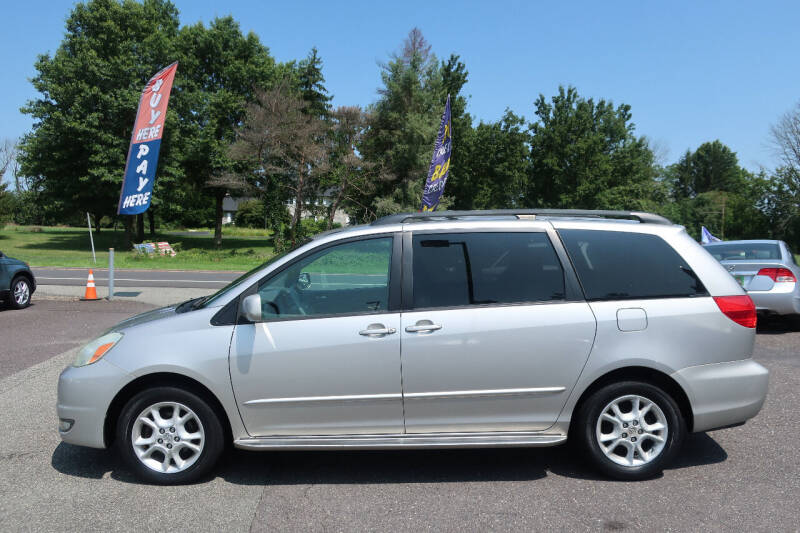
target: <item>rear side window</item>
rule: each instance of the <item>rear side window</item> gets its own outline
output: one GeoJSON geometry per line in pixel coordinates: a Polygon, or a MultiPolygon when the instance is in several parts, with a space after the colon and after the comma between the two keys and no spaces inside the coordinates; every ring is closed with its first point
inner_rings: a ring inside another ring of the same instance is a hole
{"type": "Polygon", "coordinates": [[[588,300],[614,300],[708,296],[705,287],[681,256],[659,236],[638,233],[585,230],[559,230],[560,235],[575,267],[588,300]]]}
{"type": "Polygon", "coordinates": [[[413,238],[413,308],[444,307],[453,307],[486,304],[502,304],[564,300],[565,294],[563,270],[550,241],[545,233],[514,232],[510,233],[479,233],[415,234],[413,238]]]}

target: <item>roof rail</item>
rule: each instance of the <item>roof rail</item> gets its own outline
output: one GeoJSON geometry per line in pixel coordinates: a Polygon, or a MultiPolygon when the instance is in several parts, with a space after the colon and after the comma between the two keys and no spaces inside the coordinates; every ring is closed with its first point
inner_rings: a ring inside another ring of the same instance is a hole
{"type": "Polygon", "coordinates": [[[672,225],[671,221],[666,218],[656,214],[632,211],[598,210],[566,209],[497,209],[495,210],[458,211],[451,211],[403,213],[385,216],[372,222],[371,225],[385,225],[417,221],[451,219],[458,219],[466,217],[513,216],[517,218],[554,217],[606,218],[635,220],[641,223],[672,225]]]}

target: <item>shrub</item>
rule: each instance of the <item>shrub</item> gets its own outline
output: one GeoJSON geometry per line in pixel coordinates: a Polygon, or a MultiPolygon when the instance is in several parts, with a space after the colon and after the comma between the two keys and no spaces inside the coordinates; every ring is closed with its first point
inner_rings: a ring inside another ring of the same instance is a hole
{"type": "Polygon", "coordinates": [[[263,203],[256,199],[242,201],[239,205],[235,215],[234,221],[237,226],[255,228],[264,228],[265,224],[265,211],[263,203]]]}

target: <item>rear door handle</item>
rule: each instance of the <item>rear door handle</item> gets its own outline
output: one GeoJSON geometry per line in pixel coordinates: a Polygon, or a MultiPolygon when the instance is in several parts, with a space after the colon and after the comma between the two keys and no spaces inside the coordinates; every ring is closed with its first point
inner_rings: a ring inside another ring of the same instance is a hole
{"type": "Polygon", "coordinates": [[[415,332],[429,332],[438,330],[442,328],[442,325],[434,324],[419,324],[412,326],[406,326],[405,331],[410,333],[415,332]]]}
{"type": "Polygon", "coordinates": [[[363,336],[382,336],[396,333],[396,328],[387,328],[382,324],[370,324],[366,329],[359,331],[359,334],[363,336]]]}

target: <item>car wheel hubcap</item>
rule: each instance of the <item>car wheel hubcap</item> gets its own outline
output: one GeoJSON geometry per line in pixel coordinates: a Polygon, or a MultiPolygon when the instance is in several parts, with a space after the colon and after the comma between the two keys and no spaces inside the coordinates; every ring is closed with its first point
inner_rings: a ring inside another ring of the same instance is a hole
{"type": "Polygon", "coordinates": [[[19,305],[24,305],[28,301],[30,293],[27,283],[20,281],[15,284],[14,291],[13,290],[15,302],[19,305]]]}
{"type": "Polygon", "coordinates": [[[668,425],[666,417],[658,405],[646,398],[638,395],[626,395],[611,401],[601,412],[596,424],[596,437],[600,448],[607,457],[615,463],[627,467],[634,467],[649,463],[661,454],[665,446],[668,433],[668,425]]]}
{"type": "Polygon", "coordinates": [[[176,402],[162,402],[149,406],[141,412],[134,423],[131,435],[131,443],[138,459],[147,467],[157,472],[170,474],[184,471],[193,465],[201,456],[205,441],[204,430],[199,418],[194,412],[184,405],[176,402]]]}

